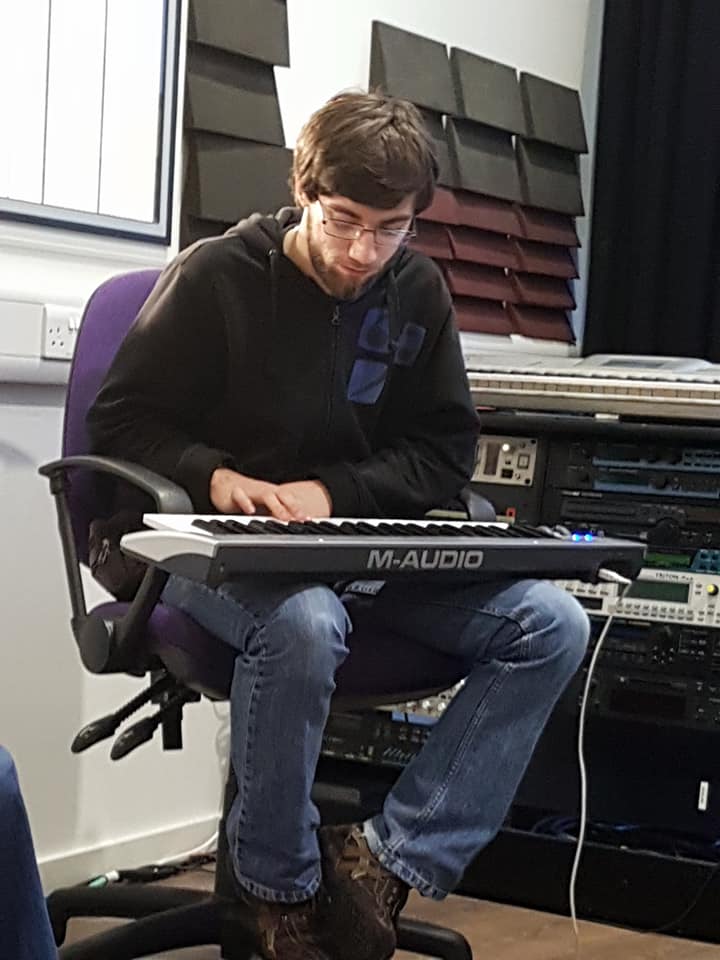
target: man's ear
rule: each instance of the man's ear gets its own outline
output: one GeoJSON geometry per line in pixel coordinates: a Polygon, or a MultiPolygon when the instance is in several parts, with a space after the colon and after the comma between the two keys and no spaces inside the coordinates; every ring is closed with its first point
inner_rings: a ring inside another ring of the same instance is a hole
{"type": "Polygon", "coordinates": [[[296,206],[303,208],[310,206],[311,202],[304,190],[299,188],[297,180],[295,178],[293,185],[293,193],[296,206]]]}

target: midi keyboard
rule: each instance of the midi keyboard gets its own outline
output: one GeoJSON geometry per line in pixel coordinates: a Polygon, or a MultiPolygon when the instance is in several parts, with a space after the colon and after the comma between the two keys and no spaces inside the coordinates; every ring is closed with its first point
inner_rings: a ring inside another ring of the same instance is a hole
{"type": "Polygon", "coordinates": [[[196,515],[146,514],[143,521],[150,529],[126,534],[120,543],[127,553],[172,573],[213,585],[254,574],[290,574],[305,578],[334,581],[347,577],[372,579],[425,578],[460,581],[504,577],[531,577],[595,580],[601,567],[634,579],[643,564],[644,546],[638,542],[587,535],[563,535],[553,530],[526,525],[467,521],[330,519],[288,523],[267,517],[196,515]]]}

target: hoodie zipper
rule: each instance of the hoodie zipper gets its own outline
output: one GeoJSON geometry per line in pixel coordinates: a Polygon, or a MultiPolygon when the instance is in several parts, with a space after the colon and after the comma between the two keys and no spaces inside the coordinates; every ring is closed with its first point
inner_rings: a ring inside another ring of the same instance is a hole
{"type": "Polygon", "coordinates": [[[326,433],[329,432],[331,423],[334,391],[334,384],[336,372],[339,337],[340,315],[340,307],[336,305],[331,316],[332,342],[332,358],[327,405],[326,424],[326,433]]]}

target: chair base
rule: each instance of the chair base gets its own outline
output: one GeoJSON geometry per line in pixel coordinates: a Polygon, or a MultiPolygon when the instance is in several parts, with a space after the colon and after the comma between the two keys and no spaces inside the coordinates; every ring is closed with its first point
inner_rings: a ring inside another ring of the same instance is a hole
{"type": "Polygon", "coordinates": [[[47,902],[51,924],[57,945],[64,943],[68,921],[74,917],[130,918],[134,921],[60,948],[59,960],[133,960],[169,950],[204,945],[221,945],[223,960],[259,960],[252,938],[237,919],[237,906],[231,901],[203,891],[181,888],[133,885],[119,885],[96,889],[83,886],[61,889],[51,894],[47,902]]]}
{"type": "MultiPolygon", "coordinates": [[[[259,960],[251,937],[243,928],[233,901],[191,889],[117,885],[104,888],[72,887],[56,891],[48,899],[48,909],[57,944],[64,942],[68,920],[76,916],[115,917],[135,920],[76,943],[60,948],[59,960],[135,960],[168,950],[201,945],[220,945],[224,960],[259,960]]],[[[398,926],[398,949],[442,960],[472,960],[472,952],[465,938],[454,931],[431,924],[401,917],[398,926]]]]}

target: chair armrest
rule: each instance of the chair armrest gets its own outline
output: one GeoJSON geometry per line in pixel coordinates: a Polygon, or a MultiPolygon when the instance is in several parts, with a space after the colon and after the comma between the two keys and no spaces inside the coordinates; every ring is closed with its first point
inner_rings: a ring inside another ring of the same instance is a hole
{"type": "Polygon", "coordinates": [[[75,544],[67,498],[68,473],[76,468],[109,474],[134,485],[153,499],[158,513],[193,513],[192,503],[185,489],[152,471],[132,462],[95,455],[79,455],[62,458],[39,467],[40,474],[49,478],[52,493],[55,498],[59,528],[73,613],[72,627],[84,664],[95,673],[124,672],[142,675],[149,666],[144,646],[144,632],[149,618],[162,593],[168,574],[158,568],[149,567],[133,600],[125,615],[111,624],[87,612],[78,556],[75,544]]]}
{"type": "Polygon", "coordinates": [[[109,474],[128,482],[150,495],[154,501],[158,513],[193,513],[192,503],[186,491],[180,486],[151,470],[129,461],[94,455],[79,455],[62,458],[43,465],[39,469],[40,474],[49,478],[52,482],[54,478],[64,475],[70,469],[85,469],[109,474]]]}
{"type": "Polygon", "coordinates": [[[494,522],[497,518],[497,513],[495,508],[489,500],[469,486],[467,486],[458,493],[458,498],[463,505],[466,511],[469,520],[473,521],[494,522]]]}

